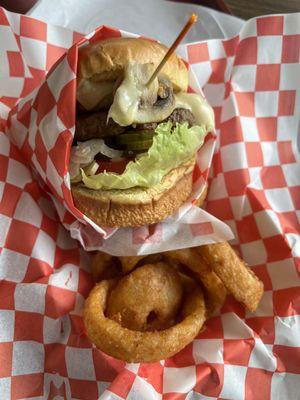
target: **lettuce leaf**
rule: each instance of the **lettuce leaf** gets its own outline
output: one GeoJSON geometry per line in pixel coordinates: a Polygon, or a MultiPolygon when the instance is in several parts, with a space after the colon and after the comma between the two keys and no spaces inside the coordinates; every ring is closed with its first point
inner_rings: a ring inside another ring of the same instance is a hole
{"type": "Polygon", "coordinates": [[[118,174],[110,172],[105,172],[92,176],[88,176],[81,170],[83,182],[85,186],[91,189],[128,189],[134,187],[151,187],[161,182],[162,178],[172,170],[190,159],[202,145],[207,132],[204,126],[195,126],[188,128],[188,123],[178,124],[173,129],[171,122],[166,122],[158,125],[156,129],[152,144],[147,153],[143,153],[133,161],[128,163],[125,170],[122,174],[118,174]]]}

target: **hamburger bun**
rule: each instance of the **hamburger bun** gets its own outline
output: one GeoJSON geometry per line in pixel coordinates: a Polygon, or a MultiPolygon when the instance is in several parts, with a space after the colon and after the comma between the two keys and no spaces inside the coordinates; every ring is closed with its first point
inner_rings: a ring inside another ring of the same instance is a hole
{"type": "MultiPolygon", "coordinates": [[[[141,64],[147,63],[151,63],[156,67],[163,58],[168,49],[167,47],[159,43],[145,39],[137,38],[112,38],[89,45],[80,49],[79,53],[78,72],[78,86],[80,87],[84,81],[99,82],[115,81],[122,73],[129,61],[137,62],[141,64]]],[[[161,72],[168,77],[172,84],[175,91],[182,91],[186,92],[188,87],[188,71],[186,66],[182,60],[174,53],[166,63],[161,72]]]]}
{"type": "MultiPolygon", "coordinates": [[[[100,226],[115,227],[141,226],[155,223],[167,217],[180,207],[187,199],[191,193],[193,181],[192,178],[195,162],[194,158],[169,172],[163,179],[161,183],[150,188],[143,188],[137,187],[125,190],[95,190],[89,189],[82,184],[72,185],[72,193],[75,206],[80,210],[88,217],[100,226]]],[[[203,203],[205,192],[198,204],[203,203]]]]}

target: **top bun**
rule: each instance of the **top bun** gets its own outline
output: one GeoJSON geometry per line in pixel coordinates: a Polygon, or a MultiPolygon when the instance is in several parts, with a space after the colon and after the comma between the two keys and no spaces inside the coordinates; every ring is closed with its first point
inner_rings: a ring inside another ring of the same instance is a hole
{"type": "MultiPolygon", "coordinates": [[[[139,38],[111,38],[113,39],[103,40],[79,49],[79,54],[78,73],[79,83],[83,80],[101,81],[114,80],[118,78],[126,66],[129,61],[135,61],[142,64],[147,63],[153,63],[156,67],[163,58],[168,49],[166,46],[156,42],[139,38]]],[[[172,83],[175,91],[187,91],[188,83],[188,71],[183,61],[175,54],[173,54],[162,69],[162,74],[166,75],[172,83]]]]}

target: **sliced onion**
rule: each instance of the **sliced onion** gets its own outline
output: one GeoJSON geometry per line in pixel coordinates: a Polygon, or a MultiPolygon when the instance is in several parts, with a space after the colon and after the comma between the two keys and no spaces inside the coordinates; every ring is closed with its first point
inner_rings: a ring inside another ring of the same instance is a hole
{"type": "Polygon", "coordinates": [[[103,154],[107,157],[112,158],[120,157],[122,154],[122,152],[111,148],[106,145],[102,139],[93,139],[83,142],[78,142],[76,146],[72,146],[71,150],[70,159],[69,172],[72,179],[76,178],[80,173],[80,169],[85,167],[94,161],[95,156],[99,153],[103,154]]]}
{"type": "Polygon", "coordinates": [[[96,174],[99,167],[99,164],[95,161],[94,161],[86,167],[83,168],[86,175],[91,176],[95,175],[96,174]]]}

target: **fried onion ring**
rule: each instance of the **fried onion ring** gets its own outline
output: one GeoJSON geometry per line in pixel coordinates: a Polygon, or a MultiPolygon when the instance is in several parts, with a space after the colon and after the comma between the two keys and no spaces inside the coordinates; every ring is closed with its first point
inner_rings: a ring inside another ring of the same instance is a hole
{"type": "Polygon", "coordinates": [[[256,310],[264,292],[264,288],[263,284],[250,268],[240,259],[228,242],[223,242],[201,246],[197,248],[198,253],[204,262],[211,267],[214,272],[222,281],[230,293],[240,302],[246,306],[249,311],[253,312],[256,310]]]}
{"type": "Polygon", "coordinates": [[[146,264],[150,264],[158,262],[162,260],[162,253],[157,253],[159,254],[155,254],[136,256],[120,256],[119,259],[121,263],[122,267],[123,274],[127,274],[133,270],[138,266],[141,266],[146,264]]]}
{"type": "Polygon", "coordinates": [[[136,269],[132,273],[120,280],[116,286],[108,296],[106,314],[109,318],[114,320],[122,326],[132,330],[145,331],[162,330],[174,325],[182,300],[183,291],[179,275],[174,268],[165,263],[154,264],[148,264],[136,269]]]}
{"type": "Polygon", "coordinates": [[[136,266],[145,256],[120,256],[119,259],[121,263],[123,273],[126,274],[132,271],[136,266]]]}
{"type": "Polygon", "coordinates": [[[114,278],[120,275],[122,271],[121,264],[118,258],[105,253],[99,250],[92,258],[91,270],[92,276],[95,282],[98,282],[104,279],[109,279],[114,278]]]}
{"type": "Polygon", "coordinates": [[[205,290],[206,298],[207,302],[208,314],[212,315],[218,311],[223,305],[225,301],[227,295],[227,291],[223,283],[211,268],[209,264],[206,264],[200,257],[197,251],[197,248],[185,248],[187,249],[175,250],[164,253],[164,255],[167,261],[171,260],[180,262],[183,265],[190,269],[193,273],[195,279],[201,282],[205,290]]]}
{"type": "MultiPolygon", "coordinates": [[[[200,288],[194,281],[186,277],[179,275],[183,291],[183,300],[180,308],[179,319],[178,323],[166,329],[151,331],[137,331],[124,327],[114,320],[109,318],[106,314],[106,309],[109,296],[121,281],[117,279],[105,280],[97,284],[90,293],[85,303],[83,315],[84,321],[89,338],[99,349],[112,356],[128,362],[153,362],[170,357],[178,352],[191,342],[199,332],[205,320],[205,305],[203,296],[200,288]]],[[[158,265],[152,265],[150,269],[155,269],[158,265]]],[[[147,284],[152,285],[151,280],[148,279],[147,284]]],[[[157,293],[158,297],[162,296],[162,293],[157,293]]],[[[135,284],[138,285],[138,279],[135,284]]]]}

